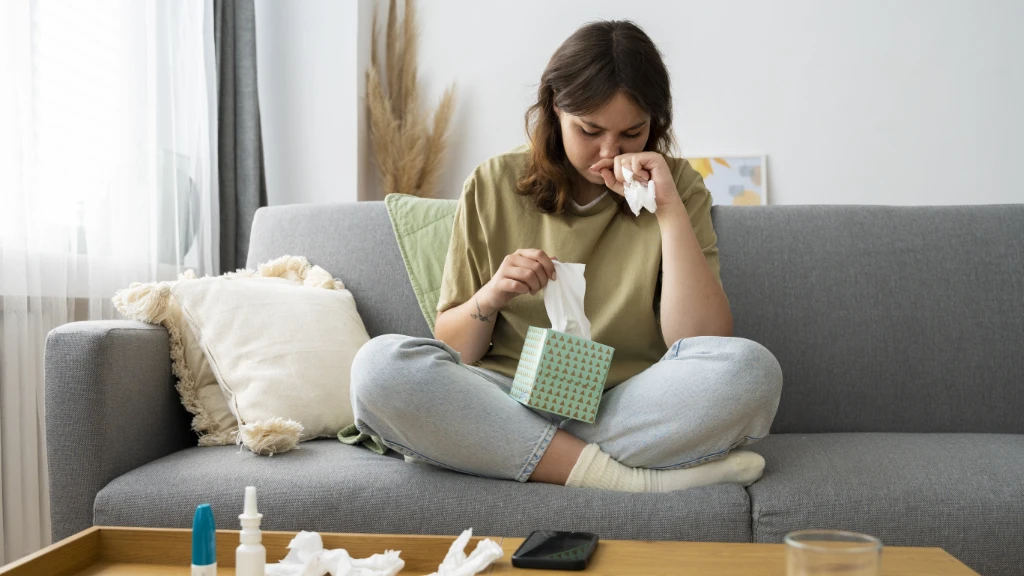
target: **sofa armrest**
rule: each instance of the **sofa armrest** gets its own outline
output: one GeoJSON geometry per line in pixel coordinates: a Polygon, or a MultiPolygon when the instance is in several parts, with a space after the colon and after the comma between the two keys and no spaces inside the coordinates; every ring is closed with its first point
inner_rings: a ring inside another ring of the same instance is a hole
{"type": "Polygon", "coordinates": [[[139,466],[196,443],[196,438],[190,429],[190,418],[181,403],[171,371],[168,334],[163,327],[132,321],[93,321],[69,323],[48,333],[45,349],[45,394],[47,459],[49,471],[51,531],[54,542],[92,526],[95,495],[112,479],[139,466]]]}

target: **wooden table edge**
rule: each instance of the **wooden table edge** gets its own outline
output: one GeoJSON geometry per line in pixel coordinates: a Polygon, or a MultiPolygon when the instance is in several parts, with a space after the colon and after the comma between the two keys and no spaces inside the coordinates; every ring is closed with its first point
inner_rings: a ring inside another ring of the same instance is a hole
{"type": "Polygon", "coordinates": [[[0,574],[16,574],[30,565],[38,562],[46,566],[48,560],[59,567],[57,571],[51,574],[67,574],[82,570],[95,563],[99,558],[101,527],[94,526],[80,532],[67,537],[15,561],[0,567],[0,574]],[[75,554],[76,544],[85,547],[86,554],[75,554]]]}
{"type": "MultiPolygon", "coordinates": [[[[74,574],[102,560],[105,533],[116,538],[142,533],[158,534],[175,533],[183,535],[192,531],[188,528],[158,528],[138,527],[94,526],[72,535],[0,568],[0,574],[14,576],[28,573],[30,566],[33,570],[46,569],[48,574],[74,574]]],[[[482,536],[474,535],[473,542],[488,538],[496,542],[505,554],[482,574],[492,576],[497,568],[510,565],[512,552],[526,539],[521,537],[482,536]]],[[[442,539],[454,541],[457,535],[385,534],[322,532],[322,536],[329,536],[332,540],[338,538],[351,538],[365,540],[375,537],[384,537],[414,540],[435,540],[442,539]]],[[[943,548],[939,547],[887,546],[886,550],[902,550],[925,551],[933,554],[937,552],[946,560],[964,567],[972,574],[976,572],[943,548]]],[[[671,542],[686,547],[720,546],[724,547],[760,545],[773,547],[784,546],[778,543],[702,542],[681,542],[671,542]]],[[[264,531],[265,534],[286,538],[295,537],[296,531],[264,531]]],[[[633,543],[657,543],[665,541],[645,540],[604,540],[626,545],[633,543]]],[[[216,532],[229,535],[240,531],[223,529],[216,532]]]]}

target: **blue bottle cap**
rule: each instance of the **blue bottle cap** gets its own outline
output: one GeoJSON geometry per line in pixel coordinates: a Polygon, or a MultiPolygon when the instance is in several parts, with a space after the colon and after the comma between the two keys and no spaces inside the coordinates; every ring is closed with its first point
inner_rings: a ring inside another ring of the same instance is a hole
{"type": "Polygon", "coordinates": [[[194,516],[192,534],[192,564],[198,566],[204,566],[216,563],[215,532],[215,524],[210,504],[202,504],[197,507],[194,516]]]}

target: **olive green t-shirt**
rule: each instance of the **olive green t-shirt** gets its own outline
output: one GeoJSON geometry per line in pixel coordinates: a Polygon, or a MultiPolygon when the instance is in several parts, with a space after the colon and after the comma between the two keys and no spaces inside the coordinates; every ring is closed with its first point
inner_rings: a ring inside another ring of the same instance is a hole
{"type": "MultiPolygon", "coordinates": [[[[456,213],[437,309],[439,313],[468,301],[489,281],[507,255],[519,249],[537,248],[565,263],[585,263],[586,288],[583,311],[591,323],[592,340],[615,348],[606,387],[614,386],[652,366],[667,352],[658,317],[662,247],[657,217],[644,209],[638,217],[622,213],[612,191],[584,208],[572,203],[562,215],[542,214],[529,197],[517,194],[517,180],[524,174],[529,158],[529,148],[525,146],[482,162],[467,179],[456,213]]],[[[516,296],[496,317],[490,351],[474,365],[514,378],[528,326],[551,328],[541,293],[516,296]]],[[[720,283],[717,241],[710,215],[712,199],[698,172],[686,160],[666,157],[708,265],[720,283]]]]}

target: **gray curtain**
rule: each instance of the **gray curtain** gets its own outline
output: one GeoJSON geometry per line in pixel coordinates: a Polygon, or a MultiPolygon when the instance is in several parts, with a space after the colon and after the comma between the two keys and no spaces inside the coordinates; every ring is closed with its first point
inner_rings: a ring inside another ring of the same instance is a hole
{"type": "Polygon", "coordinates": [[[253,217],[258,208],[267,205],[267,200],[257,83],[257,62],[254,0],[214,0],[214,31],[217,57],[220,223],[220,272],[232,271],[245,266],[253,217]]]}

